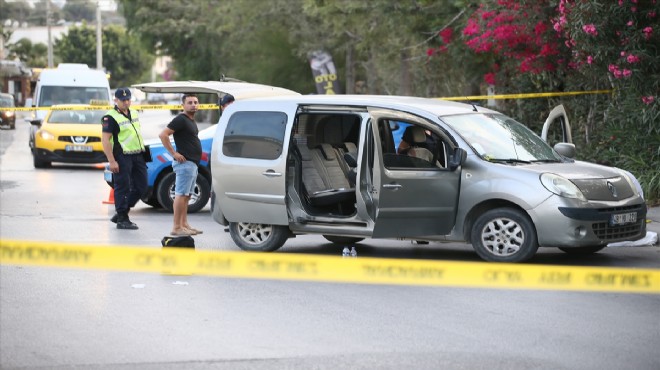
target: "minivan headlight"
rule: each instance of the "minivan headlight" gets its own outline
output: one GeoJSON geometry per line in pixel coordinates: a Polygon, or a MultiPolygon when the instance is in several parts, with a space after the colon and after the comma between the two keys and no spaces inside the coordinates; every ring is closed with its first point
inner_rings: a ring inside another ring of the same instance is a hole
{"type": "Polygon", "coordinates": [[[549,173],[545,173],[541,175],[540,179],[544,187],[549,191],[557,195],[568,198],[572,198],[581,200],[586,202],[587,200],[577,186],[569,180],[561,176],[555,174],[549,173]]]}

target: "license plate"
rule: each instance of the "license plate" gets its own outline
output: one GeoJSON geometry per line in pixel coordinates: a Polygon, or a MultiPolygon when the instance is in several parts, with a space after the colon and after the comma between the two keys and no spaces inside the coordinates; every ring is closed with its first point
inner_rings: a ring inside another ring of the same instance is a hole
{"type": "Polygon", "coordinates": [[[92,152],[93,150],[92,146],[86,145],[67,145],[64,149],[68,152],[92,152]]]}
{"type": "Polygon", "coordinates": [[[632,213],[615,214],[611,215],[610,224],[610,225],[614,226],[627,224],[629,223],[633,223],[637,221],[637,213],[635,212],[630,212],[632,213]]]}

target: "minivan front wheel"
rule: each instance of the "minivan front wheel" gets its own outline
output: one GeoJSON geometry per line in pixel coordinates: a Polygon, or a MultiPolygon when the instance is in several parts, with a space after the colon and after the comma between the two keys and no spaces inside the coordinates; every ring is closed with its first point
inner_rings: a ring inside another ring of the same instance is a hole
{"type": "Polygon", "coordinates": [[[538,248],[537,235],[533,224],[527,215],[515,209],[509,208],[491,209],[482,214],[475,220],[471,232],[471,244],[478,255],[485,260],[495,262],[521,262],[529,259],[535,254],[538,248]]]}
{"type": "Polygon", "coordinates": [[[289,233],[288,228],[284,226],[241,222],[230,222],[229,227],[230,235],[237,246],[242,249],[248,251],[270,252],[279,249],[287,240],[289,233]]]}

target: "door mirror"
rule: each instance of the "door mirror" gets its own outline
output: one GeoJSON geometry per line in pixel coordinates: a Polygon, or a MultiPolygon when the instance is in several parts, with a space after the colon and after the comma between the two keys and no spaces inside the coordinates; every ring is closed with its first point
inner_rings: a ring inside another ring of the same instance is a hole
{"type": "Polygon", "coordinates": [[[558,143],[554,146],[554,150],[558,153],[563,156],[571,159],[575,158],[576,152],[575,145],[571,143],[558,143]]]}
{"type": "Polygon", "coordinates": [[[449,169],[453,171],[454,170],[459,167],[463,165],[467,157],[467,153],[464,149],[460,148],[455,148],[454,153],[450,156],[449,161],[449,169]]]}

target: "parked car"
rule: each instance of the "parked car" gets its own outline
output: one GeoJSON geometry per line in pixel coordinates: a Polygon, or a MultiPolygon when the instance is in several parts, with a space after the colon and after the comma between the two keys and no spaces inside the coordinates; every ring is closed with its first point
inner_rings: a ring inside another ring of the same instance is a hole
{"type": "MultiPolygon", "coordinates": [[[[144,203],[157,208],[163,208],[172,213],[173,209],[175,182],[175,175],[170,164],[173,159],[164,147],[159,139],[145,140],[145,145],[149,147],[153,161],[147,163],[148,184],[147,193],[142,199],[144,203]]],[[[196,213],[205,207],[209,200],[211,187],[211,176],[209,164],[209,157],[215,132],[217,126],[213,125],[199,132],[198,136],[202,145],[202,157],[199,166],[195,187],[190,199],[188,213],[196,213]]],[[[106,168],[104,175],[105,181],[114,188],[112,173],[106,168]]],[[[176,148],[173,139],[171,144],[176,148]]]]}
{"type": "Polygon", "coordinates": [[[65,108],[72,105],[55,105],[53,110],[48,111],[43,121],[32,119],[29,143],[33,157],[33,164],[35,168],[46,168],[51,166],[52,162],[90,164],[107,162],[102,146],[101,137],[102,130],[101,125],[101,118],[106,112],[102,110],[57,110],[57,108],[65,108]]]}
{"type": "MultiPolygon", "coordinates": [[[[496,111],[473,105],[430,99],[396,96],[304,95],[283,94],[278,97],[238,99],[222,113],[213,141],[211,158],[212,178],[211,216],[219,223],[229,227],[230,235],[239,248],[250,251],[275,251],[295,234],[319,234],[335,244],[357,243],[365,238],[390,238],[430,241],[468,241],[483,260],[502,262],[518,262],[530,259],[540,247],[554,247],[571,254],[588,254],[597,252],[612,242],[641,239],[645,234],[646,205],[632,178],[623,170],[575,160],[575,145],[560,141],[553,148],[521,123],[496,111]],[[438,145],[430,157],[417,156],[423,150],[412,150],[406,155],[396,153],[394,133],[402,127],[394,122],[412,126],[413,148],[425,138],[424,131],[429,130],[438,145]]],[[[208,88],[202,82],[170,82],[170,86],[186,91],[208,88]]],[[[568,122],[563,109],[554,109],[546,122],[568,122]]],[[[219,92],[235,94],[233,85],[220,83],[213,86],[219,92]]]]}
{"type": "Polygon", "coordinates": [[[15,106],[14,96],[10,94],[0,93],[0,127],[7,127],[10,129],[15,129],[15,120],[16,118],[15,111],[11,110],[6,110],[2,108],[14,108],[15,106]]]}

